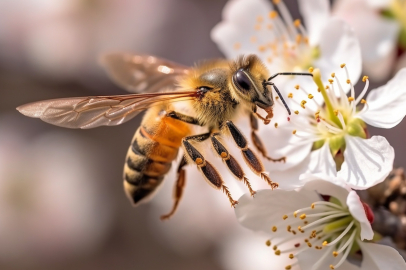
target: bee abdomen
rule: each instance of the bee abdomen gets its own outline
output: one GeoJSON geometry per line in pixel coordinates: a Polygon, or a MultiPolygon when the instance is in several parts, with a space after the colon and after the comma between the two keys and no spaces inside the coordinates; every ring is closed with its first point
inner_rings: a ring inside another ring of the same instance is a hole
{"type": "Polygon", "coordinates": [[[174,119],[164,117],[157,119],[156,114],[149,117],[148,112],[141,125],[136,131],[130,147],[129,147],[124,168],[124,187],[127,195],[133,204],[136,204],[151,196],[161,183],[164,177],[170,169],[173,160],[177,157],[181,140],[187,133],[188,129],[184,127],[184,123],[174,119]],[[183,128],[184,132],[179,132],[179,128],[183,128]],[[174,125],[173,121],[180,122],[174,125]]]}

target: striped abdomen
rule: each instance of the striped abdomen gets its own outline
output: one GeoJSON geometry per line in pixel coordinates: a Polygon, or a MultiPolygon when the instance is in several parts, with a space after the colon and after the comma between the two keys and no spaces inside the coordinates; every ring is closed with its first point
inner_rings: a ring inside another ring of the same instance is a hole
{"type": "Polygon", "coordinates": [[[166,117],[162,106],[161,108],[152,108],[147,111],[140,126],[135,133],[131,145],[128,150],[124,170],[124,188],[127,195],[133,204],[137,204],[151,195],[154,191],[161,183],[165,175],[171,167],[172,162],[177,156],[182,139],[190,133],[189,126],[185,123],[172,118],[166,117]]]}

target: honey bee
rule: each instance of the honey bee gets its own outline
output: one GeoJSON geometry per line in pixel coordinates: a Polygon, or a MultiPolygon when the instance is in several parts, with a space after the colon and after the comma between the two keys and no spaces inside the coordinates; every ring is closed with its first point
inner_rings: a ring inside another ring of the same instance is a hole
{"type": "Polygon", "coordinates": [[[272,161],[285,161],[284,157],[276,159],[269,157],[257,133],[259,119],[268,125],[273,115],[274,102],[272,88],[276,91],[289,113],[290,111],[277,88],[271,80],[279,75],[312,75],[308,73],[294,73],[290,72],[278,73],[270,76],[266,67],[256,55],[242,56],[233,61],[225,60],[204,61],[191,68],[152,56],[120,53],[112,53],[103,56],[100,62],[115,83],[133,93],[125,95],[64,98],[35,102],[20,106],[16,109],[21,113],[61,127],[87,129],[102,126],[113,126],[123,124],[144,110],[148,109],[133,138],[126,157],[123,176],[125,193],[134,206],[152,197],[178,155],[178,151],[182,147],[185,153],[178,167],[173,206],[168,214],[161,216],[161,219],[167,219],[175,213],[183,193],[186,177],[184,168],[185,164],[195,164],[204,177],[211,186],[224,192],[233,207],[238,203],[231,195],[217,170],[194,145],[209,138],[215,153],[221,158],[233,176],[244,183],[250,191],[251,195],[255,194],[242,168],[237,161],[229,152],[220,138],[226,133],[230,134],[249,168],[263,179],[273,188],[277,187],[265,171],[262,162],[254,152],[249,148],[247,140],[233,122],[242,110],[250,119],[252,129],[251,136],[254,145],[265,158],[272,161]],[[202,126],[208,130],[202,134],[194,134],[193,125],[202,126]],[[258,106],[266,112],[267,116],[261,116],[257,111],[258,106]],[[178,102],[187,105],[179,108],[178,102]]]}

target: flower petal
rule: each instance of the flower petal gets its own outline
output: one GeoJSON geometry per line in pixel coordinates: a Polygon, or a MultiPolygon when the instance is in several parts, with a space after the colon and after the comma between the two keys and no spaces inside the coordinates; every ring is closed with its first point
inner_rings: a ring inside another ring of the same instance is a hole
{"type": "Polygon", "coordinates": [[[321,173],[335,177],[337,174],[336,165],[332,156],[329,145],[328,143],[324,143],[324,145],[319,149],[311,152],[311,160],[309,166],[309,168],[310,172],[315,173],[321,173]]]}
{"type": "Polygon", "coordinates": [[[370,222],[369,222],[363,205],[359,197],[355,191],[350,191],[347,198],[347,204],[350,212],[353,217],[360,223],[361,227],[361,240],[372,240],[374,233],[371,226],[370,222]]]}
{"type": "Polygon", "coordinates": [[[405,261],[401,256],[398,251],[391,247],[383,245],[371,243],[366,243],[361,241],[357,241],[362,251],[363,256],[363,260],[361,265],[361,269],[366,270],[381,270],[385,269],[396,270],[402,270],[406,269],[406,265],[405,261]]]}
{"type": "Polygon", "coordinates": [[[320,42],[320,53],[321,57],[313,65],[321,69],[323,80],[327,80],[332,72],[336,72],[341,64],[345,63],[349,71],[349,79],[355,84],[358,80],[361,74],[362,65],[361,56],[361,49],[357,38],[353,30],[349,26],[349,25],[342,21],[337,19],[331,19],[322,32],[322,38],[320,42]]]}
{"type": "Polygon", "coordinates": [[[355,189],[366,189],[383,181],[393,168],[394,154],[394,150],[383,136],[374,136],[369,139],[364,139],[357,137],[349,136],[345,136],[346,145],[346,149],[344,152],[344,162],[342,165],[341,169],[338,173],[338,177],[345,179],[350,186],[355,189]]]}
{"type": "Polygon", "coordinates": [[[330,4],[328,0],[312,0],[308,1],[298,1],[299,8],[300,12],[303,17],[306,28],[308,32],[310,44],[313,46],[318,45],[321,37],[322,30],[325,26],[330,16],[330,4]]]}
{"type": "Polygon", "coordinates": [[[364,72],[370,76],[372,81],[380,81],[385,79],[390,74],[396,53],[396,46],[399,30],[399,26],[396,21],[385,18],[380,14],[364,0],[343,0],[335,3],[333,14],[343,19],[354,28],[360,43],[362,50],[362,56],[364,72]]]}
{"type": "MultiPolygon", "coordinates": [[[[324,270],[331,268],[329,266],[333,264],[337,259],[341,258],[341,253],[338,258],[331,257],[331,253],[334,249],[334,247],[328,247],[323,250],[319,250],[312,248],[307,249],[304,251],[296,255],[297,260],[300,267],[300,269],[324,270]]],[[[359,270],[359,267],[352,264],[346,261],[337,269],[348,270],[359,270]]]]}
{"type": "Polygon", "coordinates": [[[237,218],[241,225],[252,230],[270,233],[271,227],[277,223],[279,223],[283,215],[294,211],[303,207],[303,205],[310,205],[314,202],[320,200],[320,199],[316,192],[310,190],[288,191],[278,189],[276,190],[271,190],[259,190],[253,199],[249,194],[243,195],[239,200],[239,204],[236,206],[235,211],[237,218]]]}
{"type": "Polygon", "coordinates": [[[244,53],[259,53],[256,43],[249,42],[253,36],[257,34],[255,31],[255,26],[257,23],[257,19],[260,15],[263,18],[268,18],[268,14],[272,7],[271,1],[259,0],[236,0],[228,2],[223,10],[223,20],[212,29],[211,33],[211,37],[228,59],[232,59],[244,53]],[[237,43],[239,48],[235,48],[237,43]]]}
{"type": "Polygon", "coordinates": [[[338,178],[324,177],[319,175],[318,180],[307,181],[302,189],[307,190],[312,190],[316,191],[320,194],[324,195],[328,195],[332,197],[334,197],[340,201],[344,207],[347,203],[347,199],[349,192],[350,191],[340,185],[335,184],[335,182],[339,182],[338,178]]]}
{"type": "Polygon", "coordinates": [[[403,119],[406,114],[406,67],[398,71],[394,78],[390,80],[387,84],[371,91],[367,98],[368,109],[365,112],[361,112],[358,117],[370,125],[381,128],[391,128],[397,125],[403,119]]]}

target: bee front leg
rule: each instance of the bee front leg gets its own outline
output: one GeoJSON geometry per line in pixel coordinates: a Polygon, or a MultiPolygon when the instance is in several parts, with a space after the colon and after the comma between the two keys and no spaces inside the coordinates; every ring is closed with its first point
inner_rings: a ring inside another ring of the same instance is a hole
{"type": "Polygon", "coordinates": [[[257,130],[258,132],[258,121],[254,114],[255,113],[251,113],[250,116],[251,130],[252,128],[251,135],[252,141],[257,150],[267,159],[270,161],[277,162],[281,162],[281,161],[285,162],[286,161],[286,157],[278,158],[280,159],[275,159],[271,157],[267,156],[266,148],[264,146],[261,140],[258,136],[256,132],[257,130]]]}
{"type": "Polygon", "coordinates": [[[264,170],[264,167],[262,163],[255,154],[248,146],[248,142],[238,128],[234,125],[232,121],[225,121],[225,125],[230,132],[235,142],[240,149],[242,153],[243,157],[245,161],[252,171],[258,175],[266,181],[273,189],[278,187],[278,184],[272,181],[269,176],[264,170]]]}
{"type": "Polygon", "coordinates": [[[189,158],[196,164],[198,168],[202,173],[204,177],[212,187],[219,190],[221,189],[227,196],[233,208],[239,202],[232,198],[231,194],[228,189],[225,185],[220,175],[210,162],[208,162],[203,156],[188,140],[193,139],[199,138],[200,139],[205,138],[207,139],[210,135],[210,133],[207,134],[209,135],[205,134],[187,137],[183,139],[182,143],[189,158]]]}
{"type": "Polygon", "coordinates": [[[229,152],[225,147],[225,146],[215,137],[221,135],[218,133],[214,133],[211,137],[212,144],[214,148],[223,161],[234,176],[239,180],[244,182],[244,183],[248,188],[252,197],[253,196],[257,193],[252,189],[252,188],[247,177],[246,177],[244,172],[241,167],[238,163],[237,161],[229,152]]]}
{"type": "Polygon", "coordinates": [[[194,125],[198,125],[202,126],[200,122],[196,118],[189,116],[183,114],[175,111],[172,111],[168,113],[167,112],[166,116],[175,119],[182,121],[186,123],[192,124],[194,125]]]}
{"type": "Polygon", "coordinates": [[[167,214],[161,216],[161,220],[166,220],[170,218],[175,212],[176,211],[181,198],[182,198],[183,192],[186,182],[186,173],[184,169],[182,168],[187,164],[187,160],[183,157],[180,164],[179,165],[177,171],[177,180],[174,189],[174,194],[173,192],[174,199],[174,203],[170,212],[167,214]]]}

